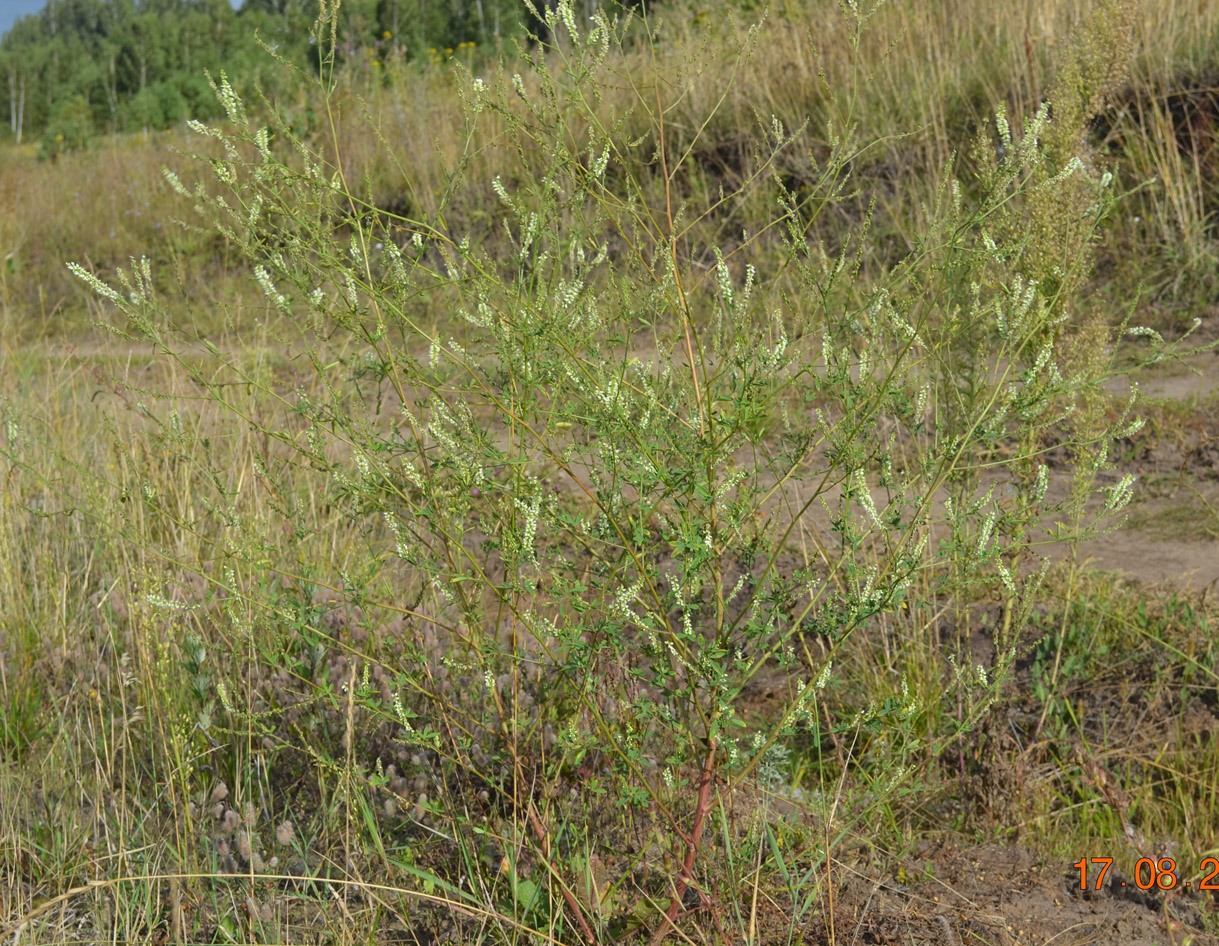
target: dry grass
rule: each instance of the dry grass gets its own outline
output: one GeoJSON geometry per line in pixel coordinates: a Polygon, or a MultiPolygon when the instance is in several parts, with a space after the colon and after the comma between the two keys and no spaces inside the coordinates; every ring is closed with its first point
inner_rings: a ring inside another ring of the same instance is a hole
{"type": "MultiPolygon", "coordinates": [[[[774,115],[787,129],[806,128],[774,169],[799,193],[813,185],[835,134],[873,143],[852,164],[856,221],[875,199],[872,251],[882,263],[903,254],[925,226],[937,179],[955,153],[960,163],[978,126],[1001,101],[1012,115],[1028,114],[1053,85],[1053,56],[1079,21],[1081,7],[1045,0],[999,5],[982,3],[888,4],[877,11],[858,58],[871,69],[853,96],[843,96],[856,61],[835,3],[774,5],[756,37],[754,57],[729,82],[723,81],[750,18],[736,11],[667,4],[656,14],[658,58],[644,46],[625,53],[618,67],[622,82],[602,90],[607,112],[637,106],[625,132],[641,144],[627,160],[649,201],[658,202],[661,189],[653,156],[655,130],[646,116],[657,85],[683,91],[665,119],[672,150],[696,168],[692,205],[721,186],[730,189],[758,170],[753,141],[774,115]],[[710,126],[698,122],[723,97],[710,126]]],[[[202,327],[244,318],[244,272],[220,240],[172,224],[193,215],[163,182],[159,170],[166,164],[191,179],[195,166],[173,154],[173,148],[200,149],[204,142],[180,129],[163,135],[99,140],[91,151],[40,164],[29,146],[0,154],[0,303],[10,334],[69,337],[80,332],[89,314],[87,294],[62,269],[63,260],[87,261],[102,273],[133,255],[152,254],[195,302],[183,317],[202,327]]],[[[1134,73],[1120,109],[1106,116],[1098,145],[1126,188],[1153,182],[1123,206],[1100,271],[1121,295],[1143,282],[1165,303],[1187,308],[1205,301],[1215,269],[1210,227],[1214,209],[1215,109],[1207,84],[1219,68],[1212,55],[1219,29],[1219,11],[1179,0],[1140,4],[1134,73]]],[[[368,183],[374,204],[400,212],[432,212],[460,165],[464,183],[446,217],[455,232],[479,232],[495,175],[516,180],[537,157],[497,149],[462,155],[459,131],[464,121],[453,87],[459,65],[398,66],[376,85],[342,82],[329,115],[306,95],[277,104],[306,135],[336,142],[348,181],[368,183]],[[368,115],[383,139],[369,133],[368,115]]],[[[727,246],[769,220],[770,208],[760,194],[696,231],[707,242],[727,246]]],[[[851,220],[817,218],[813,231],[833,247],[851,220]]],[[[503,70],[487,66],[488,80],[522,71],[506,50],[503,70]]],[[[571,140],[581,140],[578,122],[570,128],[571,140]]]]}

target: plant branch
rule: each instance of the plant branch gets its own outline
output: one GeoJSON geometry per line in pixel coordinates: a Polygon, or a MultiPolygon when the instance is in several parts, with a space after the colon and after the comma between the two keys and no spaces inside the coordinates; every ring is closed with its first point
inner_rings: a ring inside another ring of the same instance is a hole
{"type": "Polygon", "coordinates": [[[693,871],[700,845],[706,815],[710,807],[711,788],[714,780],[716,741],[710,737],[701,773],[693,827],[687,841],[686,855],[681,870],[676,878],[674,893],[662,924],[651,939],[650,946],[658,946],[670,929],[675,927],[674,923],[683,902],[685,893],[693,876],[693,871]]]}

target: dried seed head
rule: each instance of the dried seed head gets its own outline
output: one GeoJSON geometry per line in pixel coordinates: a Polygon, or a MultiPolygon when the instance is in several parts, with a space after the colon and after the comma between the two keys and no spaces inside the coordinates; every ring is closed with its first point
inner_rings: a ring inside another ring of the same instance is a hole
{"type": "Polygon", "coordinates": [[[248,827],[255,827],[257,820],[257,809],[251,801],[247,801],[243,807],[243,823],[248,827]]]}
{"type": "Polygon", "coordinates": [[[252,848],[249,836],[246,832],[242,831],[237,835],[237,850],[242,859],[246,861],[250,861],[252,853],[252,848]]]}
{"type": "Polygon", "coordinates": [[[279,844],[285,846],[290,845],[294,838],[294,828],[290,821],[285,820],[276,828],[276,838],[279,844]]]}
{"type": "Polygon", "coordinates": [[[214,804],[223,801],[227,798],[229,790],[225,782],[222,780],[217,783],[210,796],[210,802],[214,804]]]}

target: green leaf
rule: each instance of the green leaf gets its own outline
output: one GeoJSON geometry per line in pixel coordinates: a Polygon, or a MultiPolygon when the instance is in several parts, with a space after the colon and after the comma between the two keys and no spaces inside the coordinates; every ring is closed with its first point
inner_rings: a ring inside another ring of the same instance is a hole
{"type": "Polygon", "coordinates": [[[539,891],[537,886],[533,881],[516,879],[514,874],[513,894],[517,904],[526,915],[536,903],[539,891]]]}

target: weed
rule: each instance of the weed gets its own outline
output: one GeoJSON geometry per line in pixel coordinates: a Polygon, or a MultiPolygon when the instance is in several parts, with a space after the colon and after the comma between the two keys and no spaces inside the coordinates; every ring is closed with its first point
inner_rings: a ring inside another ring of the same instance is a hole
{"type": "MultiPolygon", "coordinates": [[[[565,3],[542,14],[555,39],[528,55],[531,82],[471,78],[463,88],[465,155],[500,147],[522,156],[516,179],[492,181],[504,245],[452,232],[444,218],[471,171],[463,156],[432,214],[387,214],[281,120],[259,127],[223,77],[216,87],[229,127],[192,126],[224,149],[212,165],[224,199],[197,187],[191,196],[242,254],[315,375],[310,392],[287,396],[200,337],[221,370],[194,368],[144,263],[119,273],[119,290],[75,270],[220,406],[253,424],[260,442],[250,463],[280,503],[277,546],[265,539],[268,520],[215,504],[227,548],[214,573],[232,637],[253,643],[294,617],[271,589],[329,565],[304,551],[318,530],[290,512],[307,494],[323,495],[359,538],[337,570],[351,641],[312,685],[334,728],[318,728],[306,749],[347,850],[358,834],[383,846],[361,788],[397,742],[412,756],[419,823],[432,828],[446,857],[481,877],[476,899],[491,915],[593,941],[604,921],[572,867],[569,818],[591,824],[606,804],[659,843],[656,885],[636,884],[660,940],[693,903],[711,907],[733,896],[710,872],[703,836],[717,806],[790,779],[790,740],[846,739],[873,806],[885,804],[920,759],[933,758],[984,715],[1009,671],[1043,571],[1028,573],[1031,534],[1049,510],[1038,456],[1066,425],[1075,460],[1069,539],[1088,533],[1129,501],[1129,483],[1098,487],[1109,443],[1131,424],[1102,410],[1106,328],[1076,314],[1109,184],[1085,150],[1084,125],[1112,84],[1084,31],[1060,119],[1043,106],[1017,134],[999,110],[996,150],[985,132],[975,153],[984,173],[976,201],[947,175],[915,250],[871,281],[860,274],[870,213],[834,256],[807,239],[809,207],[841,204],[857,142],[850,113],[802,194],[769,177],[796,137],[778,118],[757,126],[758,168],[705,207],[685,161],[701,134],[677,145],[668,127],[671,93],[623,75],[641,103],[624,113],[599,93],[614,80],[612,51],[656,50],[663,38],[649,17],[597,15],[584,27],[565,3]],[[957,653],[952,677],[915,691],[898,656],[898,684],[849,715],[824,722],[819,696],[856,637],[913,598],[943,598],[992,587],[1006,615],[989,668],[957,653]],[[769,187],[778,201],[784,255],[772,274],[751,259],[757,238],[704,248],[691,222],[769,187]],[[789,697],[763,726],[742,718],[740,696],[760,672],[788,673],[789,697]],[[356,652],[357,630],[402,615],[403,659],[386,662],[356,652]],[[642,116],[663,189],[652,192],[633,173],[624,126],[642,116]],[[254,418],[225,392],[239,380],[277,408],[254,418]],[[472,831],[503,859],[498,879],[463,839],[472,831]],[[815,555],[793,562],[788,538],[810,534],[815,555]],[[947,697],[963,708],[954,719],[931,707],[947,697]]],[[[288,715],[247,678],[217,684],[242,768],[276,747],[288,715]]],[[[181,498],[145,487],[139,501],[156,530],[196,530],[175,512],[181,498]]],[[[192,444],[175,408],[167,420],[146,411],[170,449],[192,444]]],[[[850,44],[858,51],[870,14],[844,10],[850,44]]],[[[250,673],[278,664],[291,652],[250,652],[250,673]]],[[[254,865],[253,838],[238,834],[238,863],[254,865]]],[[[333,90],[333,60],[323,59],[320,92],[333,90]]],[[[751,31],[738,62],[755,55],[751,31]]],[[[715,104],[694,125],[709,128],[715,104]]]]}

